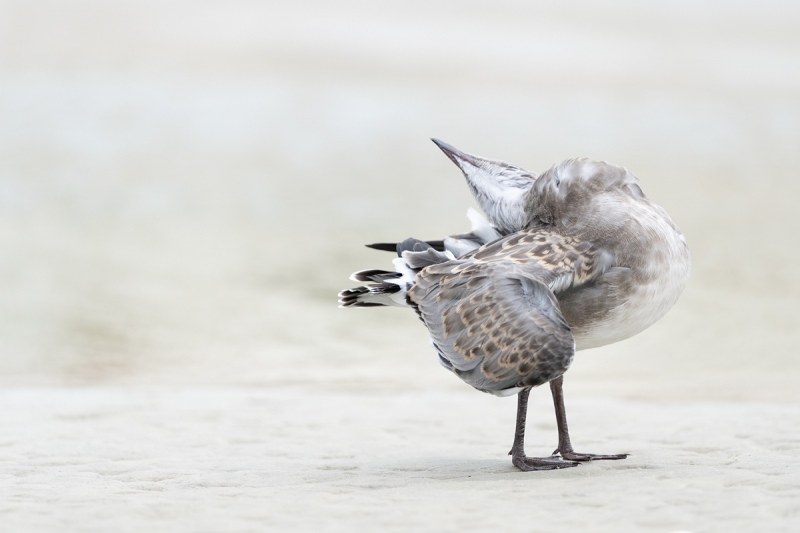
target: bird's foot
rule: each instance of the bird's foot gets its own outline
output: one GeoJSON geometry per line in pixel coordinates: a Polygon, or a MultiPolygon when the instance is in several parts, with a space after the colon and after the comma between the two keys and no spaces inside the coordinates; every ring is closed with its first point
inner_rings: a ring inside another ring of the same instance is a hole
{"type": "Polygon", "coordinates": [[[528,457],[523,454],[512,454],[512,464],[523,471],[553,470],[578,466],[580,463],[561,459],[557,456],[545,457],[528,457]]]}
{"type": "Polygon", "coordinates": [[[566,461],[575,461],[582,462],[598,460],[617,460],[626,459],[629,454],[614,454],[608,455],[585,453],[579,453],[572,450],[563,450],[555,449],[552,456],[559,456],[566,461]]]}

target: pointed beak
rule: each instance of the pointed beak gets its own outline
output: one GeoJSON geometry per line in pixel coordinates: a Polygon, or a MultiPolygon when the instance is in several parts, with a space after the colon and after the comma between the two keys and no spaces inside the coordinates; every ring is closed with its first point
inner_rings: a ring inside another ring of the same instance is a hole
{"type": "Polygon", "coordinates": [[[436,138],[432,138],[432,140],[445,154],[451,160],[463,171],[465,171],[464,164],[465,162],[474,167],[480,167],[482,163],[486,161],[486,160],[470,154],[463,152],[452,146],[436,138]]]}

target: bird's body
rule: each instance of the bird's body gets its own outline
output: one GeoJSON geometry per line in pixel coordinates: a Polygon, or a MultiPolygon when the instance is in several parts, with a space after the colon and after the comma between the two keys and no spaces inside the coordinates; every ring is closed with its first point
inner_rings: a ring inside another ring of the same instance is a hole
{"type": "Polygon", "coordinates": [[[576,463],[548,458],[526,458],[523,451],[524,418],[529,388],[551,382],[559,424],[559,451],[564,460],[619,459],[625,455],[601,456],[574,453],[569,442],[561,390],[562,374],[568,369],[576,350],[606,345],[633,336],[659,320],[677,300],[688,279],[690,260],[684,236],[662,208],[652,203],[639,188],[637,179],[624,168],[586,159],[567,160],[537,177],[512,165],[465,154],[448,145],[435,141],[464,172],[471,190],[488,217],[488,222],[472,212],[473,233],[443,239],[443,251],[411,238],[397,245],[396,272],[361,271],[353,279],[377,283],[340,293],[342,306],[409,305],[415,309],[428,329],[441,364],[475,388],[497,395],[521,394],[513,463],[524,470],[558,468],[576,463]]]}
{"type": "MultiPolygon", "coordinates": [[[[642,331],[656,322],[676,303],[688,280],[690,262],[688,250],[684,236],[665,211],[645,197],[638,185],[636,178],[624,169],[602,162],[581,159],[564,162],[542,176],[534,187],[542,191],[552,188],[554,181],[577,181],[599,181],[612,189],[599,191],[587,186],[580,190],[582,183],[565,185],[574,189],[564,195],[588,195],[586,213],[579,213],[568,223],[558,223],[533,230],[544,233],[547,239],[557,238],[573,242],[573,248],[588,247],[589,251],[579,255],[581,260],[599,255],[592,270],[585,275],[591,282],[572,282],[568,279],[550,288],[556,293],[561,310],[572,330],[578,350],[602,346],[626,339],[642,331]]],[[[562,214],[551,208],[557,221],[562,214]]],[[[552,252],[550,256],[536,261],[552,261],[552,252]]],[[[541,191],[538,199],[546,195],[541,191]]]]}

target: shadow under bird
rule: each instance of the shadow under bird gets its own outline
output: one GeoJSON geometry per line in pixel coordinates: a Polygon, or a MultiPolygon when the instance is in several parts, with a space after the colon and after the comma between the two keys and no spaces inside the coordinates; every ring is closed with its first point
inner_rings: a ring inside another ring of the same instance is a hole
{"type": "Polygon", "coordinates": [[[578,465],[580,461],[625,459],[627,454],[602,455],[576,452],[570,442],[562,389],[563,377],[578,350],[602,346],[629,338],[655,323],[675,304],[689,277],[690,259],[684,236],[663,209],[649,200],[638,185],[638,179],[624,168],[591,159],[568,159],[538,176],[514,165],[467,154],[437,139],[432,140],[462,170],[468,185],[486,218],[470,209],[472,231],[433,242],[408,239],[400,243],[380,243],[367,246],[397,252],[393,270],[365,270],[354,273],[351,279],[369,284],[340,292],[339,301],[341,307],[402,306],[413,308],[427,328],[441,365],[477,389],[499,396],[518,395],[515,437],[510,453],[514,465],[523,471],[556,469],[578,465]],[[523,449],[529,389],[549,382],[558,426],[558,446],[550,457],[527,457],[523,449]]]}

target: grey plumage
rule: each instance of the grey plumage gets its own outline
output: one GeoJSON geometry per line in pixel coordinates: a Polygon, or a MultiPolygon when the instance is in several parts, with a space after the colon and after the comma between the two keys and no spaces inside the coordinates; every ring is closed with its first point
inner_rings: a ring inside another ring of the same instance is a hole
{"type": "Polygon", "coordinates": [[[528,388],[551,382],[559,423],[559,452],[563,458],[577,460],[625,458],[621,455],[601,456],[573,453],[566,428],[560,379],[572,361],[576,350],[609,344],[630,337],[655,323],[677,300],[688,278],[690,263],[684,236],[663,209],[649,201],[642,191],[635,176],[622,167],[586,159],[571,159],[554,166],[538,177],[515,166],[470,155],[437,140],[433,141],[461,168],[474,195],[488,217],[488,222],[471,212],[472,232],[443,239],[444,252],[424,242],[411,239],[397,245],[396,278],[386,279],[384,274],[358,277],[382,282],[358,293],[343,291],[343,306],[378,301],[366,297],[389,283],[398,289],[391,302],[412,306],[426,325],[442,365],[474,388],[502,396],[520,391],[520,414],[513,463],[524,470],[564,467],[546,459],[526,458],[521,448],[528,388]]]}
{"type": "Polygon", "coordinates": [[[536,175],[518,166],[503,162],[487,159],[463,152],[448,144],[437,139],[431,140],[461,169],[465,176],[467,184],[476,200],[494,227],[502,234],[514,232],[525,226],[526,218],[524,210],[524,199],[536,179],[536,175]]]}
{"type": "Polygon", "coordinates": [[[541,385],[561,375],[570,366],[574,353],[574,339],[553,295],[547,286],[522,270],[511,274],[499,263],[460,260],[426,268],[418,275],[417,282],[409,292],[409,299],[419,310],[420,316],[430,331],[431,338],[440,356],[451,370],[463,380],[479,390],[493,393],[541,385]]]}

